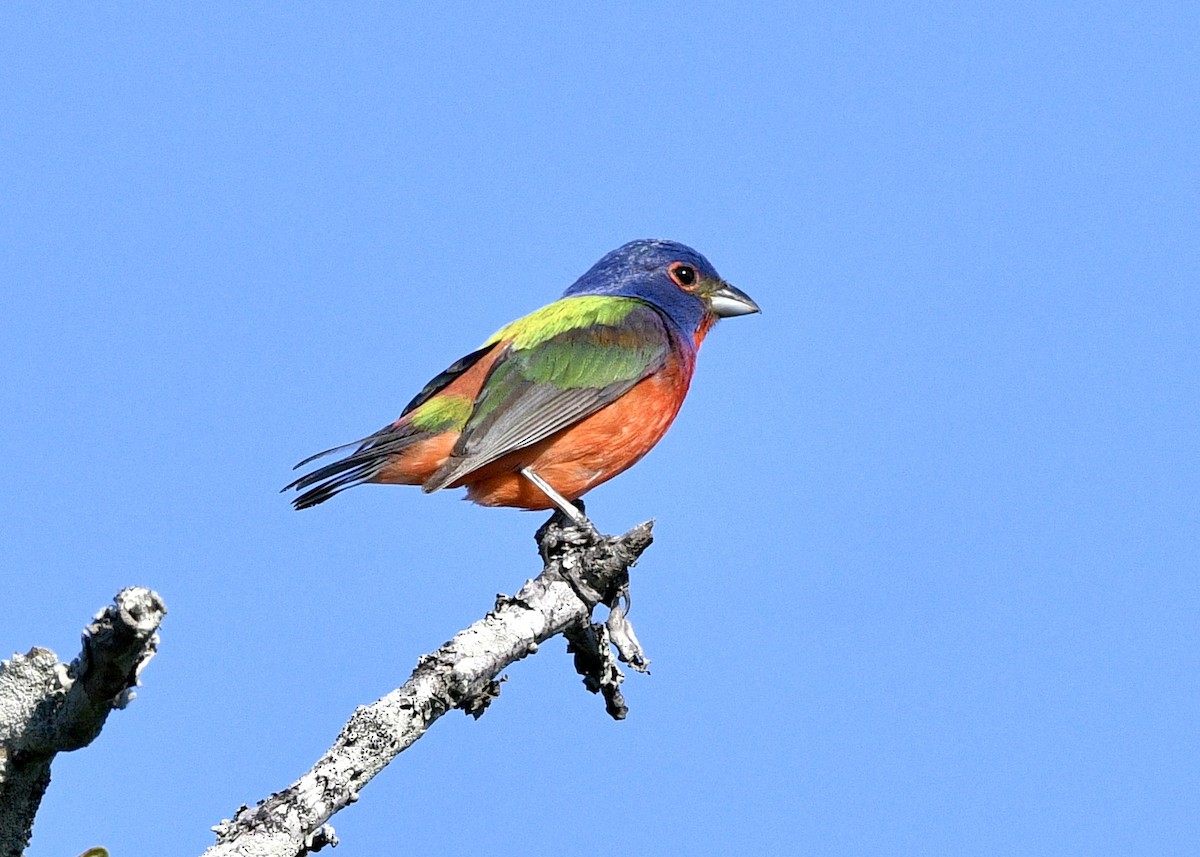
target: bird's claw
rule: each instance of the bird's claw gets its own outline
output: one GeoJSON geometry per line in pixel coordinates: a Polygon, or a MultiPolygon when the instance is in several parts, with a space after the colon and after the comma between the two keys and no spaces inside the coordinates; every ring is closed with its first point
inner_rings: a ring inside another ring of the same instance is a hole
{"type": "Polygon", "coordinates": [[[544,561],[548,560],[547,553],[550,546],[567,545],[574,547],[583,547],[599,543],[603,537],[584,512],[584,502],[580,500],[573,501],[574,514],[568,514],[561,508],[556,508],[552,515],[534,534],[544,561]],[[549,544],[546,537],[553,529],[555,532],[549,544]]]}

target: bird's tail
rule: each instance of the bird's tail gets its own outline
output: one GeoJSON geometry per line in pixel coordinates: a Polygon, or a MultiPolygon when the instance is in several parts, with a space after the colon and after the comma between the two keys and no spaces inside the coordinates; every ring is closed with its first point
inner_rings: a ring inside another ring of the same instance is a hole
{"type": "Polygon", "coordinates": [[[371,480],[385,465],[389,458],[420,439],[421,433],[415,432],[407,425],[398,428],[391,425],[366,438],[319,452],[295,465],[296,470],[322,457],[356,446],[355,452],[300,477],[284,487],[281,491],[308,489],[293,500],[293,507],[298,510],[318,505],[347,489],[371,480]]]}

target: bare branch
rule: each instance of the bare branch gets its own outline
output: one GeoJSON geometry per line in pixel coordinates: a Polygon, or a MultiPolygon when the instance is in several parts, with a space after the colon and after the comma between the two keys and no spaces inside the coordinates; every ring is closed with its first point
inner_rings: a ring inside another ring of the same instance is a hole
{"type": "MultiPolygon", "coordinates": [[[[628,570],[652,541],[650,521],[618,537],[599,537],[567,525],[559,512],[537,532],[537,539],[545,568],[513,597],[498,596],[493,610],[432,653],[421,657],[408,682],[374,703],[356,710],[332,747],[295,783],[252,808],[242,807],[234,818],[215,827],[218,843],[203,853],[208,857],[297,857],[337,842],[327,821],[338,811],[358,799],[360,790],[401,752],[416,742],[441,715],[456,707],[478,718],[500,691],[498,677],[507,666],[537,651],[542,642],[570,630],[573,640],[583,634],[606,641],[608,630],[591,622],[591,612],[598,603],[614,605],[628,594],[628,570]]],[[[591,665],[584,664],[585,684],[594,691],[620,684],[609,673],[597,642],[593,659],[606,672],[605,681],[591,679],[591,665]]],[[[618,707],[605,689],[609,710],[616,718],[625,716],[624,701],[618,707]]]]}
{"type": "Polygon", "coordinates": [[[157,630],[167,611],[159,595],[148,589],[133,586],[118,593],[112,605],[97,613],[83,634],[81,654],[68,666],[60,663],[52,651],[40,647],[0,663],[0,857],[19,857],[28,844],[36,812],[50,779],[50,766],[55,754],[85,747],[98,736],[112,708],[123,708],[134,698],[140,672],[158,649],[157,630]]]}

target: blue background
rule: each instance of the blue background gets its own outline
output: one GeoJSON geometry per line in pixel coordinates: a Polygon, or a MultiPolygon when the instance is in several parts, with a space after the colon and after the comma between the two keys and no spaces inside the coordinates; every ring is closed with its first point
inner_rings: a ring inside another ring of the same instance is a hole
{"type": "Polygon", "coordinates": [[[1193,854],[1200,839],[1200,417],[1200,251],[1200,16],[1194,3],[918,4],[610,4],[600,13],[553,4],[78,6],[7,5],[0,15],[0,416],[4,480],[0,511],[3,654],[41,644],[73,658],[85,620],[126,584],[155,587],[171,609],[139,699],[86,750],[58,758],[30,855],[73,855],[96,843],[119,855],[199,854],[219,820],[294,780],[330,743],[351,711],[403,682],[415,662],[539,568],[530,535],[544,517],[398,488],[362,488],[300,515],[277,493],[297,459],[385,425],[425,381],[504,323],[549,301],[604,252],[634,237],[665,236],[692,244],[764,307],[763,315],[723,322],[708,339],[687,405],[666,440],[634,470],[588,495],[594,519],[610,532],[656,516],[658,539],[636,571],[634,619],[655,666],[627,683],[631,718],[615,724],[580,686],[560,643],[511,668],[500,699],[479,723],[453,712],[365,789],[361,802],[335,818],[343,857],[389,853],[561,854],[614,834],[626,854],[1193,854]]]}

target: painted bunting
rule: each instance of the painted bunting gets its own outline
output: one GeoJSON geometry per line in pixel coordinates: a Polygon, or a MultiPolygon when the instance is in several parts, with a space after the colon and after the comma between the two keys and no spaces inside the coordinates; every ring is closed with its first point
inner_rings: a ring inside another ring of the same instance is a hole
{"type": "Polygon", "coordinates": [[[304,490],[293,502],[297,509],[314,506],[352,486],[364,483],[420,485],[425,492],[465,486],[468,499],[480,504],[537,510],[557,507],[578,524],[588,523],[572,501],[635,464],[660,440],[676,416],[687,393],[700,344],[718,319],[760,311],[754,300],[722,279],[705,257],[683,244],[662,240],[636,240],[610,252],[567,289],[562,298],[501,328],[481,346],[432,379],[393,423],[363,439],[315,455],[297,465],[298,469],[327,454],[354,448],[352,452],[301,477],[283,489],[304,490]]]}

